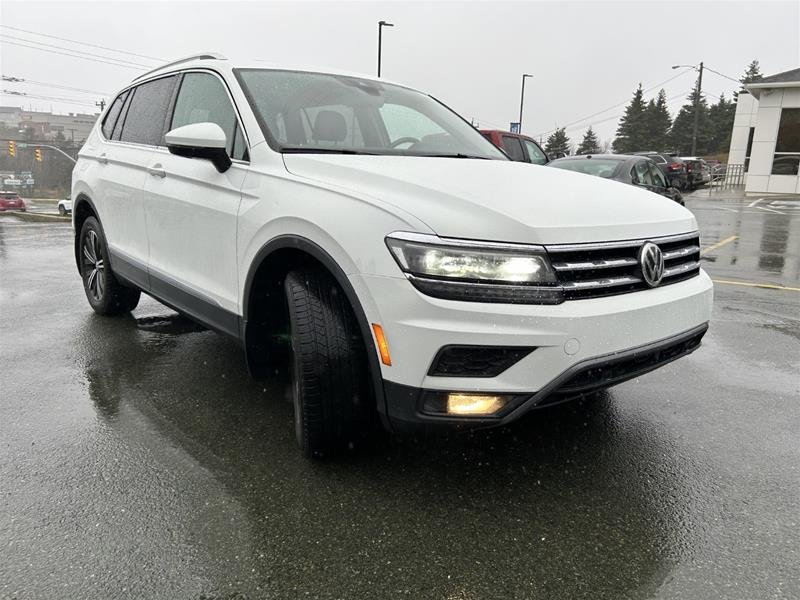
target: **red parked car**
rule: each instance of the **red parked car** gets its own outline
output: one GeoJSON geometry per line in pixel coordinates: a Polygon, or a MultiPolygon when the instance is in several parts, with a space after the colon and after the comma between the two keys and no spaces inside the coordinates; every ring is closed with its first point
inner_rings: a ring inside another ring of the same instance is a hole
{"type": "Polygon", "coordinates": [[[14,210],[19,211],[26,211],[26,206],[24,201],[17,192],[2,191],[0,194],[0,211],[14,210]]]}
{"type": "Polygon", "coordinates": [[[480,133],[496,146],[504,151],[513,161],[526,162],[541,165],[546,164],[551,160],[538,144],[533,139],[523,135],[499,130],[486,130],[480,129],[480,133]]]}

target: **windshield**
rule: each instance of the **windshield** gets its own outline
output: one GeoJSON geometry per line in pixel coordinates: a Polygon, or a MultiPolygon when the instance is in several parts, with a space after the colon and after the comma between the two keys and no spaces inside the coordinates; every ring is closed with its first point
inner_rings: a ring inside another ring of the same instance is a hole
{"type": "Polygon", "coordinates": [[[573,160],[558,160],[550,163],[550,166],[562,169],[574,171],[605,178],[612,178],[616,170],[620,163],[618,160],[606,159],[596,159],[573,160]]]}
{"type": "Polygon", "coordinates": [[[464,158],[507,159],[493,144],[451,110],[429,96],[400,86],[354,77],[305,72],[258,69],[237,69],[236,75],[271,145],[282,152],[334,153],[415,156],[450,156],[464,158]]]}

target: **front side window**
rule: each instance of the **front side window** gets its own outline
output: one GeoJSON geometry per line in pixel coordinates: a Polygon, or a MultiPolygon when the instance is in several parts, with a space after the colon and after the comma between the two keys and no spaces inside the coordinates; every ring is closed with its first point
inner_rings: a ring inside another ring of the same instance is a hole
{"type": "Polygon", "coordinates": [[[783,108],[781,115],[771,173],[775,175],[797,175],[800,170],[800,108],[783,108]]]}
{"type": "Polygon", "coordinates": [[[120,137],[121,141],[157,146],[162,144],[168,108],[173,91],[176,77],[172,76],[158,79],[139,85],[132,91],[133,95],[125,117],[120,137]]]}
{"type": "Polygon", "coordinates": [[[503,147],[512,160],[525,162],[525,155],[520,141],[517,137],[503,135],[501,139],[503,147]]]}
{"type": "Polygon", "coordinates": [[[102,130],[103,134],[107,139],[111,138],[117,120],[119,116],[128,93],[126,90],[115,99],[108,111],[102,125],[102,130]]]}
{"type": "Polygon", "coordinates": [[[214,74],[190,72],[185,74],[181,83],[169,128],[171,130],[185,125],[204,122],[210,122],[219,125],[225,134],[227,143],[227,151],[231,158],[242,159],[245,151],[245,144],[238,127],[236,115],[223,83],[214,74]]]}
{"type": "Polygon", "coordinates": [[[463,119],[431,97],[404,87],[355,77],[317,73],[260,69],[237,69],[235,73],[271,145],[281,152],[364,154],[408,156],[454,156],[506,160],[505,156],[463,119]]]}
{"type": "Polygon", "coordinates": [[[525,139],[524,142],[528,155],[530,162],[534,164],[543,165],[548,162],[547,157],[538,145],[533,142],[529,140],[525,139]]]}

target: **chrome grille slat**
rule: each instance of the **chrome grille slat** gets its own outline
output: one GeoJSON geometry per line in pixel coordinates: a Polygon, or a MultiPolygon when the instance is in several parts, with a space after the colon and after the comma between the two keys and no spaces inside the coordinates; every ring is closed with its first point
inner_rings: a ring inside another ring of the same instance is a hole
{"type": "Polygon", "coordinates": [[[583,270],[601,268],[612,268],[616,267],[636,265],[638,261],[634,258],[620,258],[618,259],[602,260],[583,262],[573,262],[553,263],[552,266],[556,271],[569,270],[583,270]]]}
{"type": "Polygon", "coordinates": [[[640,277],[629,276],[625,276],[604,278],[600,279],[564,282],[560,285],[566,290],[575,289],[589,289],[604,288],[642,283],[643,279],[640,277]]]}
{"type": "Polygon", "coordinates": [[[664,260],[666,261],[681,257],[687,256],[696,253],[700,251],[700,247],[692,245],[693,246],[689,246],[675,250],[668,251],[663,253],[664,260]]]}
{"type": "Polygon", "coordinates": [[[688,272],[694,269],[700,269],[700,262],[693,262],[683,263],[673,267],[666,268],[663,275],[663,278],[667,278],[671,277],[688,272]]]}
{"type": "Polygon", "coordinates": [[[641,247],[648,241],[658,245],[664,257],[665,267],[660,286],[674,284],[698,275],[700,267],[700,246],[698,232],[647,239],[600,243],[553,245],[545,246],[566,300],[575,300],[613,295],[650,289],[643,276],[639,259],[641,247]]]}

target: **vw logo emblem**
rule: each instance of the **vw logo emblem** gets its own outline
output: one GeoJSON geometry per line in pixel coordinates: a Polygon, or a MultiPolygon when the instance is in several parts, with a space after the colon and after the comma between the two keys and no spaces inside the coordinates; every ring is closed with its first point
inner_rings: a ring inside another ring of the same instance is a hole
{"type": "Polygon", "coordinates": [[[646,242],[641,248],[639,254],[639,261],[645,282],[651,287],[655,287],[659,285],[663,276],[665,267],[663,255],[661,249],[655,244],[651,242],[646,242]]]}

